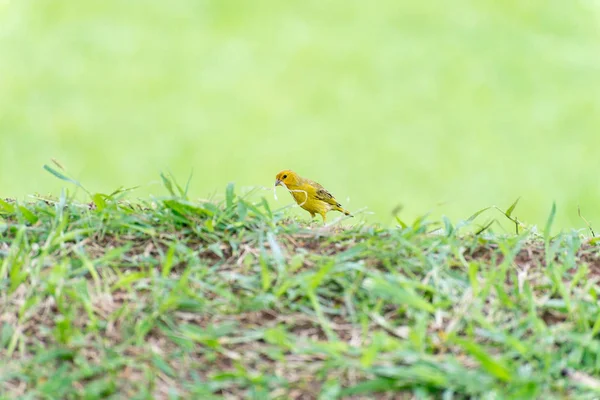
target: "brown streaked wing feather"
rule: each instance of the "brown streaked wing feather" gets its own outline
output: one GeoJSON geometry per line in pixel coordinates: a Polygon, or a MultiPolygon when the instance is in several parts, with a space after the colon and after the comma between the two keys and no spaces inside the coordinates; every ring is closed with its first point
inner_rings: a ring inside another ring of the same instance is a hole
{"type": "Polygon", "coordinates": [[[337,202],[331,193],[330,193],[325,189],[321,187],[317,190],[316,195],[317,199],[318,199],[332,205],[341,206],[341,204],[337,202]]]}
{"type": "Polygon", "coordinates": [[[305,182],[317,189],[316,192],[316,197],[317,199],[327,203],[341,207],[341,204],[337,202],[332,194],[326,190],[323,186],[316,182],[305,178],[305,182]]]}

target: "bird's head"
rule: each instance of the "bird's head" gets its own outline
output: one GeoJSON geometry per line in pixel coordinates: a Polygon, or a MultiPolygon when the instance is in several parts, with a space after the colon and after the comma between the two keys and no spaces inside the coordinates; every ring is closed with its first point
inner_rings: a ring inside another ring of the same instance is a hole
{"type": "Polygon", "coordinates": [[[275,186],[281,185],[282,183],[286,185],[284,186],[291,187],[296,186],[298,185],[300,180],[299,177],[294,171],[290,170],[281,170],[276,176],[275,186]]]}

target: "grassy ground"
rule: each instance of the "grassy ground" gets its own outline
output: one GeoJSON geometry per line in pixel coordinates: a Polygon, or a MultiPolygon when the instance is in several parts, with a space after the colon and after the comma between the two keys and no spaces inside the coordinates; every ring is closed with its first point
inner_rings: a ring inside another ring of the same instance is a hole
{"type": "MultiPolygon", "coordinates": [[[[128,202],[120,192],[111,196],[92,196],[94,202],[79,205],[64,196],[25,204],[0,200],[0,376],[0,395],[4,398],[292,398],[424,398],[594,399],[600,395],[600,360],[598,303],[600,258],[596,242],[575,231],[550,237],[554,209],[543,233],[518,223],[518,234],[496,235],[492,225],[483,230],[476,223],[483,215],[453,225],[448,219],[437,225],[423,218],[388,229],[366,224],[344,227],[291,220],[264,201],[255,202],[236,195],[229,185],[223,200],[200,203],[187,200],[185,190],[166,177],[169,195],[144,202],[128,202]]],[[[513,206],[505,213],[512,219],[513,206]]]]}
{"type": "Polygon", "coordinates": [[[79,179],[98,191],[109,191],[119,186],[143,185],[134,196],[141,197],[158,192],[157,172],[170,168],[177,177],[194,172],[190,195],[198,197],[221,191],[224,182],[236,182],[237,187],[271,185],[277,171],[290,167],[323,184],[350,210],[367,207],[372,211],[371,222],[393,223],[390,211],[400,203],[411,220],[429,210],[459,220],[469,211],[491,204],[508,204],[520,195],[519,216],[542,226],[553,201],[558,204],[557,227],[584,227],[577,215],[577,204],[597,224],[600,220],[597,151],[600,146],[600,30],[600,8],[595,0],[454,0],[450,9],[445,1],[324,1],[156,0],[134,1],[0,0],[0,177],[2,196],[22,198],[30,193],[59,193],[60,187],[39,170],[51,156],[65,162],[79,179]]]}

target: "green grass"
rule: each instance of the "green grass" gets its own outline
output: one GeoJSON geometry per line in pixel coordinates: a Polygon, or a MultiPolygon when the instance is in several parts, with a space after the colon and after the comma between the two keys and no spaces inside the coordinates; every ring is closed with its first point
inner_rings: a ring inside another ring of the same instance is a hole
{"type": "MultiPolygon", "coordinates": [[[[550,236],[556,211],[553,207],[543,232],[518,222],[518,234],[494,234],[495,224],[482,230],[488,219],[503,215],[492,209],[453,225],[447,218],[438,224],[423,217],[388,229],[362,222],[342,227],[337,220],[327,225],[289,218],[285,210],[274,210],[254,193],[238,194],[230,184],[223,195],[206,202],[189,201],[185,188],[163,175],[168,195],[130,202],[123,191],[110,196],[90,195],[96,202],[76,203],[65,192],[57,199],[36,199],[31,202],[0,201],[0,396],[4,398],[281,398],[420,398],[595,399],[600,395],[600,345],[600,313],[598,307],[600,256],[596,242],[587,232],[569,231],[550,236]]],[[[513,219],[514,206],[502,212],[513,219]]]]}
{"type": "Polygon", "coordinates": [[[237,187],[271,186],[279,169],[291,168],[327,187],[351,211],[368,206],[372,223],[394,224],[391,210],[401,203],[409,221],[430,210],[436,220],[444,213],[456,221],[468,212],[490,204],[504,205],[522,195],[518,217],[542,226],[553,201],[557,203],[556,227],[585,227],[577,215],[577,204],[592,222],[600,223],[600,192],[596,149],[600,148],[600,45],[598,1],[590,0],[455,0],[449,9],[447,1],[332,1],[146,0],[142,1],[0,0],[0,179],[3,196],[21,199],[32,193],[58,193],[60,187],[38,170],[51,156],[67,164],[77,178],[104,193],[118,186],[140,185],[138,198],[158,192],[157,172],[170,168],[177,177],[194,172],[190,195],[203,198],[220,191],[224,182],[235,182],[237,187]]]}

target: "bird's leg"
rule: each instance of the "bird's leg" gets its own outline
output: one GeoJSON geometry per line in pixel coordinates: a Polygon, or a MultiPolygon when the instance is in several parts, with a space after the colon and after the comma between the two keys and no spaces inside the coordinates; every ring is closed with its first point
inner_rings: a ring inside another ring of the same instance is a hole
{"type": "Polygon", "coordinates": [[[326,221],[326,214],[327,213],[323,212],[319,214],[322,216],[323,222],[324,224],[326,221]]]}

